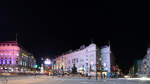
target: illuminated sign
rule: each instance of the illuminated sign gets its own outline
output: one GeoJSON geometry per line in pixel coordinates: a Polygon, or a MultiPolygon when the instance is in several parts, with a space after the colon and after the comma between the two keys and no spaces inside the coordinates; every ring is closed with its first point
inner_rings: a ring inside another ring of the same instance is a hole
{"type": "Polygon", "coordinates": [[[29,57],[24,53],[22,53],[22,56],[29,57]]]}

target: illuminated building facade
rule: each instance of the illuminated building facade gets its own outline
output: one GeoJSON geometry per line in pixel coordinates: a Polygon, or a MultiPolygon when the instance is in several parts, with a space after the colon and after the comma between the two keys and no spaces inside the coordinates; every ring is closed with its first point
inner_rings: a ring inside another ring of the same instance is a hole
{"type": "Polygon", "coordinates": [[[74,64],[75,64],[75,65],[77,68],[77,72],[80,72],[84,74],[89,74],[94,76],[96,75],[96,71],[99,70],[101,70],[101,63],[102,59],[100,53],[100,49],[96,46],[97,45],[93,43],[91,44],[90,45],[86,47],[85,46],[79,47],[81,48],[75,51],[70,51],[69,53],[65,54],[64,54],[60,56],[55,59],[54,60],[56,64],[54,66],[54,70],[61,70],[62,67],[64,71],[72,71],[72,68],[74,64]]]}
{"type": "Polygon", "coordinates": [[[110,57],[111,53],[110,48],[109,46],[105,46],[101,48],[101,53],[102,63],[101,61],[102,68],[104,71],[109,72],[111,71],[111,62],[110,57]]]}
{"type": "Polygon", "coordinates": [[[5,42],[0,42],[0,72],[25,72],[30,71],[34,69],[34,65],[36,64],[36,61],[32,54],[27,52],[28,51],[26,51],[21,47],[20,47],[16,41],[9,41],[5,42]]]}
{"type": "Polygon", "coordinates": [[[134,65],[134,73],[139,76],[141,75],[150,76],[150,48],[147,49],[147,54],[145,55],[143,59],[141,59],[137,60],[135,64],[134,65]]]}

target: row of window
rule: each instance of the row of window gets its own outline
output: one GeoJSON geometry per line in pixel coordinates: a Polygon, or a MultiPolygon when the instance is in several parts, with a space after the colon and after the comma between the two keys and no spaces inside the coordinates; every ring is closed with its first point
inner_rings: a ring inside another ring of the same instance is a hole
{"type": "MultiPolygon", "coordinates": [[[[78,58],[74,58],[76,59],[72,59],[72,63],[78,63],[78,58]]],[[[91,59],[93,60],[93,58],[94,60],[93,55],[91,55],[90,58],[91,59]]],[[[80,58],[80,62],[83,62],[85,60],[81,59],[80,58]]],[[[88,61],[88,55],[85,56],[87,57],[86,61],[88,61]]],[[[70,63],[70,60],[67,62],[70,63]]]]}
{"type": "Polygon", "coordinates": [[[0,46],[17,46],[17,44],[0,44],[0,46]]]}
{"type": "MultiPolygon", "coordinates": [[[[79,59],[77,58],[73,59],[72,58],[72,63],[78,63],[79,61],[79,59]]],[[[84,62],[84,60],[82,59],[80,59],[80,62],[84,62]]],[[[69,59],[68,63],[70,64],[71,63],[69,59]]],[[[85,60],[88,61],[88,59],[85,60]]],[[[92,60],[93,60],[93,59],[92,58],[92,60]]]]}
{"type": "Polygon", "coordinates": [[[1,50],[0,53],[18,53],[20,51],[14,50],[1,50]]]}
{"type": "Polygon", "coordinates": [[[78,63],[78,58],[74,58],[73,60],[72,58],[72,63],[78,63]]]}
{"type": "Polygon", "coordinates": [[[5,57],[14,56],[18,56],[20,55],[8,54],[0,54],[0,57],[4,57],[5,55],[5,57]]]}
{"type": "Polygon", "coordinates": [[[28,62],[27,64],[27,62],[23,60],[22,62],[22,66],[29,66],[30,67],[35,65],[31,62],[30,63],[28,62]]]}
{"type": "MultiPolygon", "coordinates": [[[[11,60],[7,61],[9,60],[0,60],[0,64],[12,64],[12,61],[11,60]]],[[[22,64],[22,66],[26,66],[27,64],[27,63],[23,61],[22,64]]],[[[16,64],[18,64],[18,61],[16,61],[16,64]]],[[[32,64],[29,64],[30,67],[32,64]]]]}
{"type": "Polygon", "coordinates": [[[18,51],[16,48],[8,48],[4,49],[0,49],[0,52],[7,52],[18,51]]]}
{"type": "MultiPolygon", "coordinates": [[[[4,60],[9,59],[11,60],[11,56],[10,58],[6,57],[0,57],[1,60],[6,59],[4,60]]],[[[18,60],[18,58],[15,59],[18,60]]]]}
{"type": "Polygon", "coordinates": [[[12,63],[10,59],[10,61],[4,60],[0,60],[0,64],[11,64],[12,63]]]}

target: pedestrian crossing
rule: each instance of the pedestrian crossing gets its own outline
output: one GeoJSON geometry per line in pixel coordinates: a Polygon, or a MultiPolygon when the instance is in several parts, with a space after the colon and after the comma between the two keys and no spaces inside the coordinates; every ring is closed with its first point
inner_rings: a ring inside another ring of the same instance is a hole
{"type": "Polygon", "coordinates": [[[109,81],[118,80],[122,80],[120,79],[109,79],[111,78],[107,79],[99,79],[97,80],[93,78],[90,79],[86,78],[54,78],[50,77],[46,79],[57,80],[86,80],[99,81],[109,81]]]}
{"type": "Polygon", "coordinates": [[[52,79],[55,80],[90,80],[88,79],[80,79],[70,78],[66,78],[58,79],[60,78],[56,79],[52,79]]]}
{"type": "Polygon", "coordinates": [[[48,78],[46,79],[55,80],[96,80],[94,79],[82,78],[48,78]]]}
{"type": "MultiPolygon", "coordinates": [[[[49,80],[88,80],[92,81],[90,80],[94,81],[102,81],[100,80],[104,81],[111,80],[117,80],[115,79],[99,79],[98,77],[98,80],[95,79],[97,78],[93,78],[89,79],[87,77],[85,78],[81,77],[83,78],[79,77],[59,77],[45,76],[35,76],[37,77],[33,76],[27,76],[23,77],[9,77],[6,79],[11,80],[18,80],[25,79],[29,79],[33,80],[31,79],[36,80],[46,80],[44,79],[49,80]]],[[[1,80],[0,78],[0,81],[5,79],[6,78],[2,78],[1,80]]],[[[121,80],[121,79],[120,78],[120,80],[121,80]]]]}

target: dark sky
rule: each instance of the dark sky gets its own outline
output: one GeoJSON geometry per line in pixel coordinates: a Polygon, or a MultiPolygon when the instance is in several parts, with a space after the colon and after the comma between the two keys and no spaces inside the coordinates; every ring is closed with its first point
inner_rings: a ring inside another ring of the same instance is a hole
{"type": "Polygon", "coordinates": [[[7,40],[15,40],[15,33],[19,33],[18,34],[19,43],[25,47],[29,51],[34,53],[37,58],[46,56],[53,57],[67,51],[71,49],[74,50],[79,48],[83,44],[87,45],[91,43],[91,38],[99,46],[106,44],[110,39],[112,51],[117,60],[120,65],[132,65],[134,59],[139,58],[144,56],[146,51],[147,46],[150,42],[150,37],[148,28],[150,28],[149,22],[149,9],[148,4],[140,2],[117,2],[112,2],[104,1],[98,2],[94,1],[70,2],[66,1],[55,2],[51,2],[51,0],[16,0],[18,1],[12,0],[4,0],[4,2],[1,2],[0,13],[0,41],[7,40]]]}

